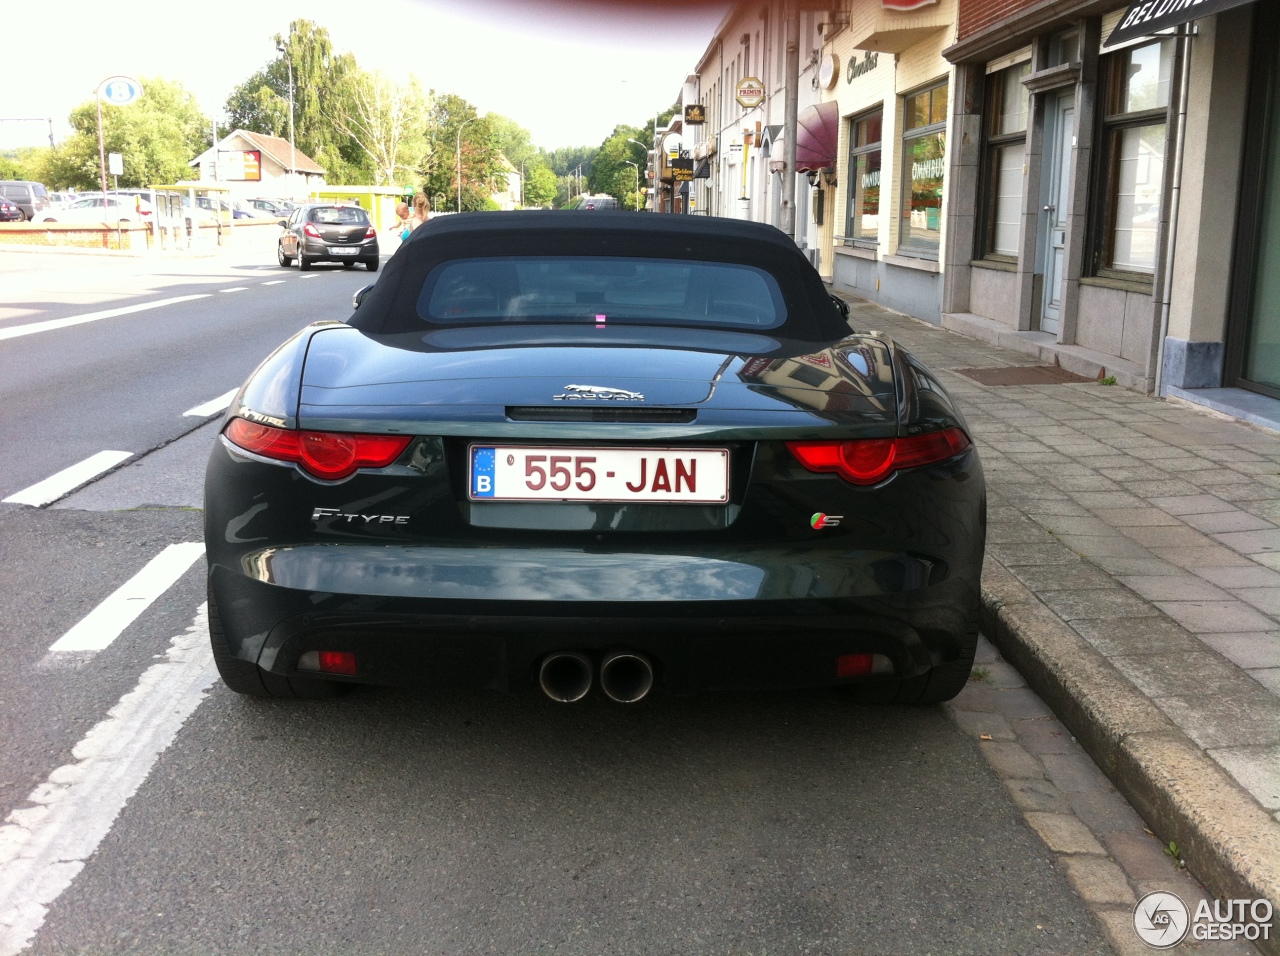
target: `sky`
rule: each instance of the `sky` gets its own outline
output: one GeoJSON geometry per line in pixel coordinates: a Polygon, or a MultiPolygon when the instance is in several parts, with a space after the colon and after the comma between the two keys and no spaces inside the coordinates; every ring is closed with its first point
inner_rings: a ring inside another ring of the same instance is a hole
{"type": "Polygon", "coordinates": [[[382,70],[401,80],[414,73],[426,88],[462,95],[481,112],[502,113],[530,131],[536,146],[598,146],[618,123],[637,123],[672,104],[729,6],[712,0],[642,5],[587,3],[577,0],[344,0],[219,0],[211,4],[178,4],[170,0],[120,0],[112,5],[82,0],[50,0],[40,6],[40,18],[48,27],[41,42],[10,45],[3,54],[5,81],[0,88],[0,149],[48,144],[50,116],[57,142],[71,134],[66,120],[74,106],[92,99],[99,82],[112,75],[177,79],[195,95],[206,115],[218,117],[231,90],[276,56],[272,36],[286,33],[291,19],[308,19],[326,28],[337,51],[353,53],[361,67],[382,70]],[[9,122],[24,117],[40,118],[39,122],[9,122]]]}

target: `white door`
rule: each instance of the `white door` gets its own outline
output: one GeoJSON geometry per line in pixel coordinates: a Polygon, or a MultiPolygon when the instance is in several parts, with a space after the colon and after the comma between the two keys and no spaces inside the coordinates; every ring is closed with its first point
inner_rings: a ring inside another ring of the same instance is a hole
{"type": "Polygon", "coordinates": [[[1046,135],[1045,169],[1041,223],[1043,241],[1038,244],[1044,251],[1042,265],[1044,296],[1041,313],[1041,330],[1055,335],[1059,332],[1064,288],[1066,232],[1071,198],[1071,160],[1075,139],[1073,94],[1061,94],[1049,105],[1046,135]]]}

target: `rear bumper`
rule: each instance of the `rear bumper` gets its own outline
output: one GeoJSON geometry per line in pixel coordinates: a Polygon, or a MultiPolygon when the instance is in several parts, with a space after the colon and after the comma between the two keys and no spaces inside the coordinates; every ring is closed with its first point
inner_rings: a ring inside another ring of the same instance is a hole
{"type": "Polygon", "coordinates": [[[538,662],[551,651],[576,650],[596,659],[611,649],[644,653],[654,661],[660,689],[680,694],[713,689],[814,686],[848,682],[835,679],[835,658],[848,654],[882,654],[893,663],[894,678],[916,676],[935,664],[956,658],[972,625],[978,601],[977,580],[955,575],[936,585],[881,595],[769,598],[722,591],[722,599],[606,601],[599,592],[583,591],[574,599],[535,600],[517,588],[498,588],[488,599],[393,596],[293,588],[215,566],[209,580],[233,654],[276,674],[294,674],[300,656],[310,650],[354,651],[360,664],[355,682],[388,685],[463,686],[509,691],[533,689],[538,662]]]}
{"type": "Polygon", "coordinates": [[[309,259],[317,261],[365,261],[379,258],[379,248],[377,240],[357,243],[330,243],[318,240],[309,239],[303,244],[301,252],[309,259]]]}

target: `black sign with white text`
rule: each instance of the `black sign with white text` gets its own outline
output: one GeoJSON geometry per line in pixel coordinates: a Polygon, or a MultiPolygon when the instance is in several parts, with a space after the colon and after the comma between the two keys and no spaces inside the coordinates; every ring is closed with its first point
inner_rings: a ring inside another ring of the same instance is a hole
{"type": "Polygon", "coordinates": [[[1118,25],[1106,39],[1104,45],[1108,46],[1157,33],[1165,29],[1249,3],[1254,0],[1136,0],[1131,3],[1118,25]]]}

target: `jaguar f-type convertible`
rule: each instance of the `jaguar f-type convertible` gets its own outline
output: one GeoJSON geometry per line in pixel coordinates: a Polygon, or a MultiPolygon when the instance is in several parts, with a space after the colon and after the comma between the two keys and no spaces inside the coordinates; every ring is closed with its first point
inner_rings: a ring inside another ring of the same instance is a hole
{"type": "Polygon", "coordinates": [[[713,218],[625,213],[469,213],[431,220],[400,248],[346,321],[317,321],[286,341],[251,374],[229,409],[208,465],[205,508],[210,632],[219,674],[235,692],[268,696],[321,696],[353,683],[530,690],[567,703],[598,691],[621,703],[660,693],[846,684],[856,699],[930,703],[957,695],[973,666],[985,521],[984,477],[966,422],[935,376],[885,334],[850,329],[847,311],[792,241],[772,226],[713,218]]]}

